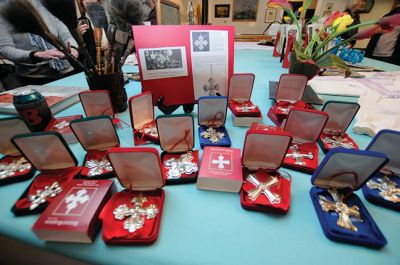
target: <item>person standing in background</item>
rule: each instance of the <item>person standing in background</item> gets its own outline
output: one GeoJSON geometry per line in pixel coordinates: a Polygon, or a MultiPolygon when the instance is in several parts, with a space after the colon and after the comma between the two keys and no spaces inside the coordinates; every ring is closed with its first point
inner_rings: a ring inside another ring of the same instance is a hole
{"type": "MultiPolygon", "coordinates": [[[[12,28],[4,19],[0,18],[0,56],[1,56],[15,63],[16,67],[15,76],[20,86],[32,84],[39,85],[47,83],[61,78],[72,73],[74,69],[65,58],[65,55],[41,37],[37,35],[28,33],[12,33],[12,28]]],[[[54,35],[58,36],[65,46],[71,46],[71,54],[76,58],[79,56],[78,52],[74,47],[78,45],[70,33],[67,27],[59,20],[55,17],[41,4],[39,0],[32,0],[33,3],[43,18],[50,30],[54,35]]]]}
{"type": "MultiPolygon", "coordinates": [[[[360,14],[365,8],[365,0],[355,0],[349,2],[351,3],[348,6],[344,11],[346,13],[350,15],[353,19],[353,23],[347,27],[350,27],[361,23],[360,20],[360,14]]],[[[347,39],[355,35],[358,31],[358,29],[355,29],[342,34],[342,39],[347,39]]],[[[347,48],[353,48],[356,42],[356,40],[352,40],[354,41],[349,42],[347,48]]]]}
{"type": "MultiPolygon", "coordinates": [[[[399,40],[400,32],[400,26],[396,26],[392,31],[376,34],[371,38],[366,49],[366,57],[386,62],[398,65],[400,65],[400,38],[399,40]]],[[[400,13],[400,3],[397,3],[391,11],[383,17],[389,16],[400,13]]]]}

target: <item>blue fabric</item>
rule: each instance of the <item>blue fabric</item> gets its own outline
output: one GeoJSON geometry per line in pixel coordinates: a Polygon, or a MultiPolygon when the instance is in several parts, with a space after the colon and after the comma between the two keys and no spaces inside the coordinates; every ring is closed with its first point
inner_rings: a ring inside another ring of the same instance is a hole
{"type": "Polygon", "coordinates": [[[387,244],[387,242],[384,236],[363,204],[357,195],[353,193],[346,198],[345,202],[349,207],[356,206],[358,207],[361,215],[362,222],[355,220],[357,219],[351,218],[352,222],[359,230],[355,232],[341,227],[337,225],[338,215],[336,212],[324,212],[319,203],[319,195],[323,195],[327,199],[333,201],[332,196],[324,189],[312,188],[310,192],[311,199],[312,201],[323,231],[328,238],[334,241],[360,245],[377,249],[381,248],[387,244]]]}

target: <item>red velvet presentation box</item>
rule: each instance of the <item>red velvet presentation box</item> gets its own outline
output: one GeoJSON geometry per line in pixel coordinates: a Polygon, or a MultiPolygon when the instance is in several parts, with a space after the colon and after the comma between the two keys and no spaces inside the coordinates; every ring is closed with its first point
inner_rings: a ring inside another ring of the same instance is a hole
{"type": "Polygon", "coordinates": [[[162,173],[160,157],[156,148],[141,147],[139,148],[113,148],[108,151],[108,156],[115,170],[118,179],[120,183],[125,189],[119,192],[115,193],[105,206],[100,215],[103,225],[103,239],[106,244],[135,245],[145,245],[152,244],[158,238],[164,202],[164,192],[162,188],[165,182],[162,173]]]}
{"type": "Polygon", "coordinates": [[[251,96],[253,88],[254,83],[255,75],[251,73],[244,73],[240,74],[233,74],[231,78],[230,83],[228,98],[229,102],[229,107],[232,112],[233,122],[233,126],[241,126],[248,127],[254,122],[262,122],[262,117],[261,112],[258,106],[254,105],[251,101],[251,96]]]}
{"type": "Polygon", "coordinates": [[[283,128],[273,126],[257,123],[252,123],[249,129],[250,130],[259,130],[266,131],[279,132],[283,132],[283,128]]]}
{"type": "Polygon", "coordinates": [[[195,144],[194,139],[194,123],[192,115],[164,115],[160,116],[156,119],[157,129],[159,133],[160,146],[163,151],[161,155],[163,175],[167,185],[169,184],[192,183],[196,182],[197,178],[199,158],[198,150],[193,150],[195,144]]]}
{"type": "Polygon", "coordinates": [[[45,130],[46,131],[52,131],[60,133],[68,144],[70,144],[78,142],[78,141],[71,129],[70,124],[73,120],[82,118],[84,116],[80,115],[75,115],[73,116],[57,117],[53,117],[49,124],[47,126],[45,130]]]}
{"type": "Polygon", "coordinates": [[[34,167],[41,172],[39,173],[14,205],[12,210],[15,215],[24,215],[42,212],[62,191],[75,176],[79,175],[81,168],[77,166],[77,160],[61,135],[56,132],[36,132],[36,133],[16,135],[12,138],[12,142],[34,167]]]}
{"type": "Polygon", "coordinates": [[[330,149],[340,147],[348,149],[359,149],[356,143],[346,132],[351,123],[356,115],[360,107],[358,103],[335,101],[327,101],[321,110],[325,112],[330,116],[325,127],[319,138],[318,143],[325,154],[330,150],[330,149]]]}
{"type": "Polygon", "coordinates": [[[289,179],[282,176],[279,170],[292,140],[290,133],[276,131],[254,130],[249,129],[246,134],[242,157],[243,171],[243,184],[240,193],[240,199],[242,207],[248,210],[267,212],[279,213],[286,214],[290,207],[290,196],[291,176],[289,179]],[[273,152],[265,151],[267,150],[273,150],[273,152]]]}
{"type": "Polygon", "coordinates": [[[219,191],[238,193],[242,185],[243,178],[241,164],[241,158],[240,149],[236,148],[212,147],[205,147],[203,153],[201,165],[196,187],[199,189],[219,191]]]}
{"type": "Polygon", "coordinates": [[[101,225],[99,218],[100,211],[116,190],[114,181],[110,180],[71,180],[64,190],[40,216],[33,226],[32,229],[39,238],[46,241],[85,243],[92,243],[101,225]]]}
{"type": "Polygon", "coordinates": [[[110,95],[107,90],[98,90],[94,91],[84,91],[79,94],[80,100],[84,110],[86,117],[98,116],[102,116],[104,115],[109,116],[112,120],[114,125],[122,127],[121,121],[118,117],[114,112],[110,95]]]}
{"type": "Polygon", "coordinates": [[[106,116],[95,116],[72,121],[71,123],[71,127],[77,138],[87,153],[85,157],[82,169],[80,176],[84,178],[109,178],[115,176],[114,171],[107,157],[106,151],[113,147],[119,147],[119,139],[110,117],[106,116]]]}
{"type": "Polygon", "coordinates": [[[289,132],[292,136],[293,140],[284,160],[284,167],[306,173],[312,174],[318,165],[318,148],[317,141],[328,119],[328,114],[324,112],[316,110],[302,109],[293,108],[289,113],[284,129],[285,132],[289,132]]]}
{"type": "Polygon", "coordinates": [[[134,140],[135,145],[140,145],[145,144],[150,142],[155,143],[159,143],[159,138],[154,116],[154,109],[152,101],[152,93],[149,91],[134,96],[129,99],[129,106],[131,121],[131,125],[133,129],[134,140]]]}
{"type": "Polygon", "coordinates": [[[22,119],[18,117],[11,118],[0,119],[0,154],[4,156],[0,160],[0,186],[26,180],[32,178],[34,174],[35,169],[11,142],[12,137],[18,134],[29,133],[31,132],[29,128],[27,123],[22,119]]]}
{"type": "Polygon", "coordinates": [[[294,74],[282,74],[278,83],[277,92],[274,104],[269,110],[267,115],[270,119],[276,126],[280,127],[283,122],[287,117],[290,111],[293,107],[300,108],[307,108],[310,106],[302,101],[303,96],[307,85],[308,78],[304,75],[294,74]]]}

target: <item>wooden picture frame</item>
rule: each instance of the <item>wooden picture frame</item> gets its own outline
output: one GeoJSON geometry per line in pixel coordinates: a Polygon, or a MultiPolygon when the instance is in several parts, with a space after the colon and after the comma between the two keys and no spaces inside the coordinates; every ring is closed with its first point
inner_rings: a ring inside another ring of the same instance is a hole
{"type": "Polygon", "coordinates": [[[269,8],[267,8],[265,12],[265,18],[264,22],[267,23],[272,23],[276,21],[277,11],[277,9],[269,8]]]}
{"type": "Polygon", "coordinates": [[[233,0],[233,13],[232,20],[237,22],[241,22],[256,21],[258,8],[258,0],[233,0]]]}
{"type": "Polygon", "coordinates": [[[230,4],[216,4],[215,7],[214,17],[217,18],[229,18],[230,16],[230,4]]]}
{"type": "Polygon", "coordinates": [[[180,5],[168,0],[157,0],[156,5],[157,24],[162,25],[179,25],[181,24],[180,11],[180,5]]]}

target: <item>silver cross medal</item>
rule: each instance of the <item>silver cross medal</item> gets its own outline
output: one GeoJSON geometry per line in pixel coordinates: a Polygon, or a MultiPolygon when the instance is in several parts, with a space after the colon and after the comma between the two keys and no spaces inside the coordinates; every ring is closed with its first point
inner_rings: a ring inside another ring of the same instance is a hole
{"type": "Polygon", "coordinates": [[[244,104],[240,106],[235,107],[237,108],[235,109],[240,112],[249,112],[256,109],[256,106],[252,105],[254,106],[248,106],[248,104],[244,104]]]}
{"type": "Polygon", "coordinates": [[[388,201],[395,203],[399,203],[400,201],[400,188],[397,187],[397,183],[391,180],[386,176],[385,176],[381,178],[377,178],[377,182],[373,180],[368,181],[367,184],[368,188],[372,189],[376,189],[379,190],[379,196],[388,201]]]}
{"type": "Polygon", "coordinates": [[[64,128],[69,126],[71,124],[65,120],[64,120],[60,122],[55,125],[54,127],[58,129],[59,130],[60,130],[64,128]]]}
{"type": "Polygon", "coordinates": [[[152,127],[145,127],[143,130],[144,134],[146,134],[152,137],[158,137],[158,132],[156,127],[154,126],[150,126],[152,127]]]}
{"type": "Polygon", "coordinates": [[[249,174],[246,180],[253,184],[255,188],[249,191],[248,194],[249,198],[253,201],[257,200],[258,197],[263,193],[272,204],[276,204],[280,203],[281,199],[280,195],[272,192],[270,190],[271,187],[278,185],[279,181],[280,180],[276,177],[272,177],[266,182],[262,182],[257,179],[254,174],[249,174]]]}
{"type": "Polygon", "coordinates": [[[289,148],[292,152],[293,153],[286,154],[286,157],[291,157],[295,160],[295,164],[298,165],[305,166],[306,164],[303,160],[303,159],[307,159],[312,160],[314,157],[312,153],[311,152],[307,153],[300,153],[299,151],[299,147],[296,143],[289,148]]]}
{"type": "Polygon", "coordinates": [[[164,165],[168,170],[167,174],[166,174],[168,179],[175,179],[180,178],[182,174],[186,174],[189,175],[193,173],[198,171],[198,168],[197,163],[191,161],[193,160],[192,152],[187,152],[189,153],[182,154],[180,157],[176,158],[172,158],[165,161],[164,160],[164,165]]]}
{"type": "Polygon", "coordinates": [[[354,205],[355,206],[349,207],[343,202],[344,196],[333,189],[329,189],[328,192],[332,195],[333,201],[329,200],[322,195],[319,195],[319,203],[321,207],[324,212],[328,212],[335,211],[338,215],[337,225],[348,230],[356,232],[359,230],[353,223],[351,218],[354,218],[360,222],[364,222],[362,221],[360,212],[358,207],[354,205]]]}
{"type": "Polygon", "coordinates": [[[24,172],[25,170],[29,170],[32,168],[31,164],[27,162],[27,160],[23,157],[22,157],[18,159],[14,159],[11,163],[0,163],[0,179],[3,179],[14,176],[16,172],[24,172]]]}
{"type": "Polygon", "coordinates": [[[98,160],[92,159],[87,161],[86,160],[85,167],[89,168],[88,176],[92,177],[93,176],[101,175],[105,173],[107,173],[113,171],[113,168],[108,160],[103,158],[104,159],[98,160]]]}
{"type": "Polygon", "coordinates": [[[336,136],[334,135],[331,137],[326,137],[322,139],[323,142],[329,146],[329,148],[343,147],[344,148],[350,149],[355,148],[352,142],[345,138],[340,136],[336,136]]]}
{"type": "Polygon", "coordinates": [[[282,107],[277,107],[277,111],[278,110],[284,113],[284,114],[288,114],[289,112],[293,107],[294,106],[290,106],[286,108],[282,107]]]}
{"type": "Polygon", "coordinates": [[[209,127],[205,132],[204,130],[201,134],[201,137],[207,139],[213,143],[217,143],[226,136],[224,135],[226,134],[217,131],[217,130],[211,127],[209,127]]]}
{"type": "Polygon", "coordinates": [[[28,200],[29,198],[30,203],[31,203],[29,208],[30,210],[34,210],[36,208],[41,204],[45,203],[47,199],[47,198],[51,198],[56,196],[63,190],[57,181],[53,183],[49,186],[50,185],[45,186],[44,190],[37,190],[35,195],[29,195],[28,200]]]}
{"type": "Polygon", "coordinates": [[[151,219],[156,217],[159,211],[155,204],[151,204],[145,208],[143,205],[148,199],[142,195],[144,194],[140,194],[131,200],[133,207],[131,208],[124,204],[117,207],[113,212],[114,216],[116,220],[122,220],[126,219],[124,222],[124,229],[125,229],[132,233],[141,228],[142,228],[145,222],[145,219],[151,219]]]}

